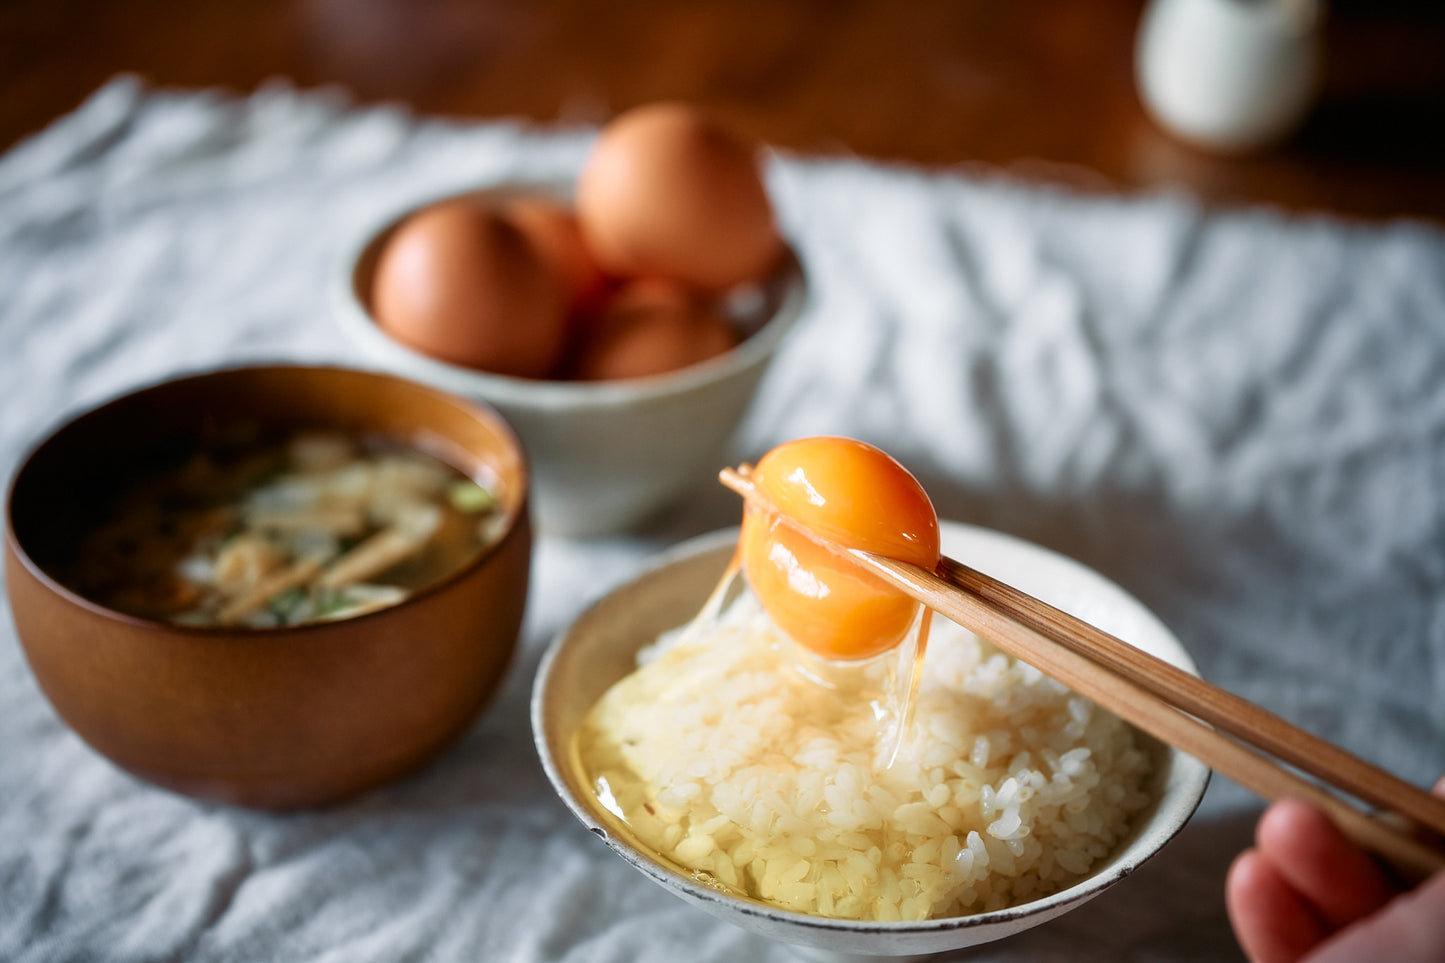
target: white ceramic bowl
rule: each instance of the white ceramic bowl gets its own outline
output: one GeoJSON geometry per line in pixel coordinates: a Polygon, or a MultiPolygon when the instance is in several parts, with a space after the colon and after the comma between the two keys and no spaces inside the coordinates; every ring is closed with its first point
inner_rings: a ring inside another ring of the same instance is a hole
{"type": "MultiPolygon", "coordinates": [[[[340,322],[375,364],[466,397],[481,399],[499,411],[520,436],[533,470],[533,504],[540,530],[553,534],[584,536],[620,531],[644,519],[714,472],[777,347],[806,304],[806,290],[801,266],[791,251],[771,278],[759,287],[745,316],[757,329],[731,351],[697,365],[655,377],[609,382],[579,382],[532,380],[492,374],[435,359],[392,340],[375,324],[370,312],[372,277],[381,247],[403,218],[426,204],[416,204],[387,217],[344,254],[331,285],[331,303],[340,322]]],[[[514,184],[447,196],[502,196],[530,193],[566,194],[557,184],[514,184]]]]}
{"type": "MultiPolygon", "coordinates": [[[[1133,872],[1183,828],[1203,796],[1210,772],[1203,764],[1146,736],[1141,737],[1155,764],[1150,790],[1156,802],[1135,817],[1135,829],[1110,858],[1083,880],[1050,896],[996,912],[918,922],[885,923],[832,920],[779,910],[702,886],[631,846],[610,815],[600,809],[577,768],[570,744],[585,714],[609,686],[634,668],[636,651],[664,631],[690,620],[723,573],[736,543],[736,529],[695,538],[662,556],[651,568],[598,601],[552,643],[538,670],[531,707],[535,742],[547,775],[567,807],[612,849],[653,881],[710,913],[760,935],[792,944],[809,959],[848,960],[925,956],[1000,939],[1042,923],[1078,907],[1133,872]]],[[[1195,666],[1177,640],[1144,606],[1113,583],[1075,561],[1006,535],[956,523],[942,524],[944,553],[1004,580],[1193,673],[1195,666]]]]}

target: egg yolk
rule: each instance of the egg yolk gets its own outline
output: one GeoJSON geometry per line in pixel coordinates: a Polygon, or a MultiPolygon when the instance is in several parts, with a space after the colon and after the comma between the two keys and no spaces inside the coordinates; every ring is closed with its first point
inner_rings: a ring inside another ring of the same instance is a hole
{"type": "Polygon", "coordinates": [[[752,589],[769,616],[795,641],[824,658],[849,661],[870,658],[892,648],[904,639],[921,607],[844,556],[834,553],[784,521],[780,515],[845,548],[865,550],[933,570],[941,557],[937,516],[925,491],[907,470],[878,448],[850,439],[818,436],[786,443],[765,454],[753,471],[752,482],[778,513],[750,505],[744,516],[741,538],[742,565],[752,589]]]}

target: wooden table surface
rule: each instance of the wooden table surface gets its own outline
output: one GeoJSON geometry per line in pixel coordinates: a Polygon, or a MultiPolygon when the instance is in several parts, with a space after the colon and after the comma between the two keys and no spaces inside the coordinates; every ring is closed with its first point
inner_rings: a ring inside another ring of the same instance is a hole
{"type": "Polygon", "coordinates": [[[707,105],[751,135],[800,153],[853,155],[932,166],[985,165],[1027,179],[1062,182],[1088,189],[1132,191],[1181,186],[1212,202],[1271,204],[1374,218],[1405,215],[1445,220],[1445,3],[1335,3],[1327,25],[1328,70],[1320,103],[1296,138],[1267,155],[1238,159],[1210,156],[1176,142],[1149,122],[1135,94],[1131,59],[1141,0],[358,0],[0,0],[0,149],[71,109],[109,77],[126,70],[168,87],[249,89],[278,76],[302,87],[342,84],[360,101],[402,101],[423,114],[484,118],[520,116],[542,121],[601,122],[628,106],[658,98],[687,98],[707,105]]]}

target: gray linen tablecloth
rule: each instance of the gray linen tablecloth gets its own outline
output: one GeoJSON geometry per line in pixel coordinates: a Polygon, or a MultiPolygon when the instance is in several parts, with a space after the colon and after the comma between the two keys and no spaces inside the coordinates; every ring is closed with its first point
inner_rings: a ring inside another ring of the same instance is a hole
{"type": "MultiPolygon", "coordinates": [[[[725,463],[805,433],[843,433],[880,443],[921,476],[945,517],[1003,529],[1079,558],[1135,592],[1177,632],[1207,677],[1423,785],[1445,768],[1445,235],[1411,222],[1369,226],[1255,210],[1207,212],[1183,196],[1084,197],[980,175],[934,175],[855,162],[779,158],[769,168],[778,209],[812,277],[816,299],[780,356],[725,463]]],[[[145,786],[97,757],[58,721],[31,678],[8,618],[0,621],[0,960],[787,961],[791,952],[711,919],[645,880],[581,828],[549,791],[532,749],[525,704],[541,650],[585,605],[666,545],[737,519],[735,498],[707,489],[641,534],[586,542],[542,538],[522,647],[500,697],[455,748],[421,773],[329,811],[277,817],[195,802],[145,786]]],[[[0,474],[9,477],[26,447],[57,421],[112,395],[179,371],[259,360],[358,361],[328,313],[324,290],[338,253],[371,218],[411,198],[514,176],[569,177],[579,168],[591,133],[418,121],[395,109],[352,109],[343,97],[272,88],[248,98],[157,92],[124,78],[0,160],[0,474]]],[[[967,957],[984,960],[1235,959],[1221,896],[1227,862],[1249,839],[1259,802],[1217,777],[1197,817],[1157,859],[1083,910],[967,957]]]]}

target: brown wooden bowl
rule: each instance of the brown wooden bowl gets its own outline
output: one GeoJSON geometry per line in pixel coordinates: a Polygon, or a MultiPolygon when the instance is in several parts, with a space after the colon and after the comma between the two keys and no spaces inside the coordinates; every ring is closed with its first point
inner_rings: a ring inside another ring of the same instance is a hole
{"type": "Polygon", "coordinates": [[[11,484],[5,521],[6,585],[19,636],[36,679],[62,719],[95,749],[133,774],[180,793],[262,808],[283,809],[325,805],[397,776],[427,761],[464,730],[494,692],[515,648],[527,592],[532,536],[528,514],[529,473],[519,444],[507,424],[492,409],[391,376],[335,368],[272,366],[221,371],[177,379],[116,399],[62,426],[29,455],[11,484]],[[190,628],[134,617],[100,606],[65,587],[57,576],[85,532],[98,522],[108,496],[167,452],[195,442],[204,424],[243,419],[268,429],[331,428],[415,441],[470,474],[483,464],[498,475],[507,520],[503,537],[457,573],[390,608],[349,619],[274,629],[190,628]]]}

